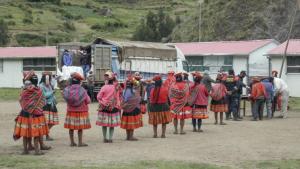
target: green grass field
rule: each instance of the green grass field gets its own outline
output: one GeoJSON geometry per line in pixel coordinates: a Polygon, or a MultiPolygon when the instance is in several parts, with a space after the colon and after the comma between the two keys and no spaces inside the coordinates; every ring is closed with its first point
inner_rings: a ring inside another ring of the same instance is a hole
{"type": "Polygon", "coordinates": [[[102,37],[116,39],[130,39],[133,33],[140,22],[141,18],[145,17],[149,10],[158,11],[159,8],[163,7],[166,13],[170,14],[174,18],[178,15],[184,17],[185,14],[179,13],[178,10],[185,11],[195,8],[195,4],[198,0],[140,0],[134,3],[126,3],[125,1],[121,3],[111,2],[103,2],[92,0],[62,0],[61,6],[49,3],[31,3],[24,0],[19,1],[0,1],[0,19],[3,19],[9,23],[9,32],[12,38],[10,45],[15,46],[19,44],[16,38],[16,35],[24,33],[39,35],[45,38],[48,37],[50,45],[55,45],[56,41],[53,39],[58,39],[63,42],[68,41],[81,41],[90,42],[97,37],[102,37]],[[75,30],[68,30],[63,26],[67,19],[75,25],[75,30]],[[108,8],[112,10],[112,16],[107,16],[101,15],[99,11],[104,8],[108,8]],[[121,23],[127,26],[110,28],[104,27],[108,23],[121,23]],[[32,17],[32,23],[24,23],[23,20],[29,12],[32,17]],[[98,30],[90,29],[94,24],[101,25],[102,28],[98,30]]]}
{"type": "MultiPolygon", "coordinates": [[[[232,169],[234,167],[211,165],[213,164],[203,164],[191,163],[176,161],[140,161],[132,163],[120,163],[106,164],[102,166],[96,165],[98,166],[88,166],[80,164],[73,164],[77,167],[67,166],[61,166],[57,165],[46,160],[45,157],[28,156],[4,155],[0,155],[0,168],[29,169],[37,169],[41,168],[46,169],[58,169],[62,168],[69,169],[77,169],[81,168],[90,169],[232,169]]],[[[277,161],[251,161],[238,164],[234,168],[247,169],[300,169],[300,160],[279,160],[277,161]]]]}

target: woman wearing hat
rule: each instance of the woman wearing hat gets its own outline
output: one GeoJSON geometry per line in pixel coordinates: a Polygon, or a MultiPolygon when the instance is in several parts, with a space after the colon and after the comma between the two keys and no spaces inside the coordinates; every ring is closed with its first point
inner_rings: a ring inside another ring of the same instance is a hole
{"type": "MultiPolygon", "coordinates": [[[[46,104],[43,108],[43,110],[46,120],[47,124],[49,128],[49,133],[50,131],[50,130],[54,125],[58,125],[59,123],[58,115],[56,105],[57,104],[56,99],[54,95],[54,91],[51,85],[52,73],[50,72],[44,72],[41,79],[40,84],[40,88],[42,89],[44,97],[46,98],[46,104]]],[[[48,134],[46,137],[46,140],[51,141],[53,140],[48,134]]]]}
{"type": "Polygon", "coordinates": [[[48,134],[49,132],[43,112],[43,107],[45,104],[45,99],[43,95],[42,91],[37,85],[38,83],[38,79],[34,72],[30,71],[31,72],[24,72],[24,78],[23,80],[26,85],[22,91],[20,97],[20,104],[22,109],[20,113],[16,119],[16,123],[14,131],[14,139],[16,140],[23,137],[23,147],[24,149],[23,154],[28,154],[32,146],[31,143],[31,139],[34,138],[34,145],[35,155],[40,155],[44,154],[39,150],[47,150],[51,148],[44,145],[42,141],[41,137],[48,134]],[[40,148],[38,147],[40,143],[40,148]]]}
{"type": "Polygon", "coordinates": [[[180,120],[180,134],[185,134],[185,132],[183,131],[185,120],[186,119],[191,118],[191,113],[188,111],[184,111],[184,107],[186,106],[189,93],[189,86],[183,80],[183,76],[181,72],[179,72],[175,74],[176,82],[172,84],[170,88],[169,95],[171,106],[171,110],[174,121],[174,127],[175,129],[174,134],[178,134],[178,120],[180,120]]]}
{"type": "Polygon", "coordinates": [[[142,77],[139,72],[135,72],[134,77],[134,88],[136,91],[141,97],[140,109],[142,114],[145,114],[147,110],[146,111],[146,106],[145,93],[144,82],[142,81],[142,77]]]}
{"type": "Polygon", "coordinates": [[[199,132],[203,132],[203,130],[201,128],[202,123],[202,119],[207,119],[208,117],[208,109],[207,111],[208,99],[209,93],[205,85],[201,83],[202,77],[200,73],[196,73],[194,76],[194,84],[191,88],[191,94],[190,98],[191,98],[189,105],[192,105],[192,116],[193,130],[194,132],[198,131],[199,132]],[[197,128],[196,130],[196,126],[197,124],[197,128]]]}
{"type": "Polygon", "coordinates": [[[155,86],[152,90],[151,88],[150,96],[149,115],[149,124],[153,125],[153,129],[154,133],[153,137],[157,139],[157,126],[162,123],[162,131],[161,138],[165,138],[166,126],[168,123],[172,121],[172,116],[168,103],[168,90],[169,89],[164,86],[162,86],[162,81],[161,76],[158,75],[153,78],[154,83],[155,81],[155,86]]]}
{"type": "Polygon", "coordinates": [[[134,80],[132,77],[128,77],[126,81],[126,86],[123,95],[123,99],[121,105],[123,112],[121,120],[121,128],[125,129],[127,135],[126,140],[132,141],[136,141],[137,140],[134,136],[134,130],[143,126],[142,115],[140,111],[140,104],[141,98],[139,94],[134,88],[134,80]]]}
{"type": "Polygon", "coordinates": [[[220,114],[220,125],[226,125],[223,121],[223,114],[227,112],[228,112],[228,106],[226,102],[226,97],[227,91],[226,87],[223,83],[222,78],[223,80],[223,74],[221,73],[220,72],[217,76],[215,85],[213,85],[211,90],[210,95],[212,99],[211,100],[210,110],[214,112],[215,120],[215,124],[218,124],[218,114],[220,114]]]}
{"type": "Polygon", "coordinates": [[[119,92],[117,86],[114,85],[114,81],[115,79],[113,73],[108,73],[108,79],[107,84],[102,87],[97,96],[97,99],[99,103],[98,115],[98,119],[95,125],[102,126],[103,137],[104,139],[104,143],[113,143],[112,139],[114,131],[114,127],[116,127],[120,125],[120,105],[119,92]],[[107,131],[109,127],[109,137],[107,137],[107,131]]]}
{"type": "Polygon", "coordinates": [[[82,138],[83,140],[83,130],[91,128],[89,117],[88,109],[88,105],[91,101],[86,91],[82,86],[81,88],[81,82],[84,78],[78,73],[73,73],[71,76],[71,84],[64,89],[63,94],[65,101],[66,99],[67,105],[67,113],[64,126],[65,128],[69,129],[70,142],[71,142],[70,146],[77,146],[77,145],[74,140],[74,130],[78,130],[78,147],[87,146],[87,144],[83,143],[82,138]]]}

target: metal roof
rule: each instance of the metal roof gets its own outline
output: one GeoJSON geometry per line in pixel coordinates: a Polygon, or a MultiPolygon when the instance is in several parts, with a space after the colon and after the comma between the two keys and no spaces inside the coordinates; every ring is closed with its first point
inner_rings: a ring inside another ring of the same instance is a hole
{"type": "Polygon", "coordinates": [[[6,47],[0,48],[0,58],[55,58],[57,55],[57,51],[56,47],[52,46],[44,46],[42,47],[6,47]]]}
{"type": "Polygon", "coordinates": [[[266,39],[262,40],[258,40],[240,41],[225,41],[205,42],[201,42],[179,43],[171,43],[181,50],[184,55],[187,56],[215,56],[213,55],[219,56],[234,55],[243,56],[247,56],[251,54],[251,53],[264,46],[271,43],[275,43],[278,44],[278,42],[272,39],[266,39]]]}
{"type": "MultiPolygon", "coordinates": [[[[290,56],[300,56],[300,39],[291,39],[289,43],[289,45],[287,51],[287,55],[290,56]]],[[[285,47],[286,49],[286,43],[288,42],[285,42],[283,43],[269,52],[267,55],[280,56],[284,55],[285,47]]]]}

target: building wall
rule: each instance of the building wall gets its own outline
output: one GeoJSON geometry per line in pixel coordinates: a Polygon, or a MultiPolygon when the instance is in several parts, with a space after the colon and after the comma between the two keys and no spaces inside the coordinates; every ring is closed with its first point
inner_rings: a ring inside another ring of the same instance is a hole
{"type": "Polygon", "coordinates": [[[14,88],[18,88],[22,86],[22,80],[23,76],[22,69],[23,68],[21,59],[3,59],[3,72],[0,72],[0,79],[1,79],[0,83],[0,87],[7,87],[14,88]]]}
{"type": "Polygon", "coordinates": [[[269,60],[266,55],[267,53],[278,46],[279,45],[274,42],[273,42],[253,52],[249,55],[249,76],[268,76],[269,74],[269,60]]]}
{"type": "MultiPolygon", "coordinates": [[[[23,86],[23,60],[21,59],[3,59],[3,72],[0,72],[0,79],[3,79],[1,80],[0,81],[0,88],[19,88],[23,86]]],[[[35,71],[35,73],[38,77],[40,81],[42,75],[42,71],[35,71]]],[[[51,72],[54,73],[56,72],[51,72]]]]}
{"type": "MultiPolygon", "coordinates": [[[[287,84],[290,92],[290,96],[295,97],[300,97],[300,90],[299,86],[300,74],[287,74],[286,71],[286,61],[283,69],[282,78],[287,84]]],[[[271,62],[271,69],[274,70],[278,70],[276,71],[280,72],[280,70],[282,62],[282,58],[280,57],[272,57],[271,62]]]]}

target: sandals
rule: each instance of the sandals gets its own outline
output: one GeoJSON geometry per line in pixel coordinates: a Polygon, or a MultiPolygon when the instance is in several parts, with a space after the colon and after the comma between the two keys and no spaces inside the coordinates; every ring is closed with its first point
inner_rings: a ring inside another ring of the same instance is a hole
{"type": "Polygon", "coordinates": [[[183,131],[179,133],[181,134],[179,135],[185,135],[187,133],[183,131]]]}

